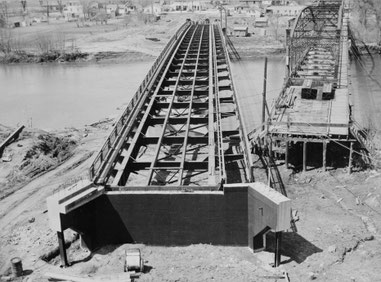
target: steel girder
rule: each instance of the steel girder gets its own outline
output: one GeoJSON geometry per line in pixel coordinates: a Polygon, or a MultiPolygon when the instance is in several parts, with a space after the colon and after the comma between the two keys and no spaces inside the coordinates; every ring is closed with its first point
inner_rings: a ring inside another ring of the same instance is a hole
{"type": "Polygon", "coordinates": [[[206,24],[192,24],[178,41],[178,45],[169,56],[168,64],[164,67],[140,110],[138,118],[132,122],[130,131],[122,141],[121,149],[115,158],[107,161],[111,164],[108,171],[103,171],[102,183],[110,187],[150,187],[169,186],[184,187],[189,186],[219,189],[222,183],[247,182],[247,152],[243,145],[243,136],[234,93],[227,55],[222,39],[220,28],[216,25],[206,24]]]}

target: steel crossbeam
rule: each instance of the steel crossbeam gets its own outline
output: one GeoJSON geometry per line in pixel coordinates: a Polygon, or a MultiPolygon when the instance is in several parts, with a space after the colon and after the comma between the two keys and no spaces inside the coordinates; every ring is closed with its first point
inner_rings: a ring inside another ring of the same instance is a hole
{"type": "Polygon", "coordinates": [[[129,187],[156,187],[169,186],[184,187],[188,186],[216,190],[221,189],[221,184],[227,182],[227,175],[230,175],[228,183],[246,182],[247,153],[242,144],[246,142],[242,138],[242,125],[234,98],[235,93],[224,43],[221,36],[222,32],[217,25],[206,22],[200,24],[190,23],[187,29],[183,29],[171,51],[165,58],[166,62],[152,80],[152,85],[144,99],[139,102],[136,118],[128,124],[128,131],[123,132],[110,157],[106,158],[107,165],[97,166],[102,168],[96,182],[112,188],[129,189],[129,187]]]}
{"type": "MultiPolygon", "coordinates": [[[[172,93],[172,98],[170,103],[169,104],[168,110],[163,124],[164,124],[162,130],[154,156],[154,159],[151,165],[149,175],[147,181],[147,186],[151,185],[153,175],[156,171],[155,167],[156,167],[160,151],[160,149],[162,146],[162,141],[166,132],[167,124],[169,120],[171,113],[173,103],[175,99],[176,91],[179,85],[180,81],[180,77],[184,67],[186,60],[186,58],[191,49],[192,44],[193,43],[189,44],[186,51],[184,55],[184,59],[182,63],[181,67],[178,73],[177,79],[172,93]]],[[[194,39],[197,28],[194,31],[190,40],[191,43],[194,39]]],[[[159,178],[159,174],[156,173],[156,174],[159,178]]],[[[177,170],[180,171],[180,169],[177,170]]]]}

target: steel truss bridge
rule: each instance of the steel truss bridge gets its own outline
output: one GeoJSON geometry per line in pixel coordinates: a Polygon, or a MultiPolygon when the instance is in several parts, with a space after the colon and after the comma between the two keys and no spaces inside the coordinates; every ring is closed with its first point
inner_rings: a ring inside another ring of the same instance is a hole
{"type": "Polygon", "coordinates": [[[371,145],[367,138],[364,130],[352,119],[350,107],[350,97],[348,87],[348,69],[349,65],[348,50],[348,15],[343,0],[321,0],[316,5],[307,7],[301,11],[297,18],[291,21],[287,33],[287,75],[284,86],[273,106],[263,131],[253,131],[249,133],[250,143],[267,147],[271,155],[274,150],[284,156],[287,167],[288,165],[290,148],[297,150],[302,146],[303,164],[303,170],[307,169],[307,146],[321,146],[322,158],[322,168],[326,169],[327,155],[327,147],[335,143],[349,151],[348,166],[350,172],[352,163],[353,146],[359,146],[359,150],[371,151],[371,145]]]}
{"type": "Polygon", "coordinates": [[[90,170],[91,179],[97,184],[105,185],[111,189],[138,189],[144,187],[189,187],[219,190],[222,183],[241,183],[253,180],[247,135],[244,129],[242,116],[238,106],[236,92],[232,81],[228,54],[220,26],[208,22],[196,23],[188,21],[177,32],[157,59],[130,103],[122,115],[97,156],[90,170]]]}

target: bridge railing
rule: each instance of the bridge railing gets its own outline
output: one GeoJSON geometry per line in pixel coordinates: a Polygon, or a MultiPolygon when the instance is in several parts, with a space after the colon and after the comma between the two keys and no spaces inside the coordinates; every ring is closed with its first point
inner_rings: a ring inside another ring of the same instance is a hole
{"type": "Polygon", "coordinates": [[[221,28],[218,24],[220,34],[222,35],[221,38],[223,40],[223,44],[225,56],[227,63],[228,72],[231,76],[231,85],[233,92],[233,96],[237,106],[237,115],[240,122],[240,132],[242,143],[247,176],[248,176],[249,182],[253,182],[254,178],[252,166],[253,166],[253,162],[250,151],[250,146],[247,132],[245,126],[245,122],[244,117],[241,111],[242,107],[240,102],[237,96],[237,92],[233,80],[231,68],[231,63],[228,52],[226,48],[227,44],[221,28]]]}
{"type": "Polygon", "coordinates": [[[163,50],[157,58],[148,72],[144,79],[126,108],[121,115],[101,149],[96,156],[89,170],[90,178],[93,182],[95,178],[100,171],[103,163],[107,158],[109,154],[115,146],[119,135],[123,132],[126,127],[131,121],[131,114],[136,110],[136,107],[144,96],[143,94],[146,92],[147,88],[162,62],[167,56],[170,51],[173,45],[179,37],[187,28],[191,23],[187,21],[182,25],[172,37],[167,44],[163,50]]]}

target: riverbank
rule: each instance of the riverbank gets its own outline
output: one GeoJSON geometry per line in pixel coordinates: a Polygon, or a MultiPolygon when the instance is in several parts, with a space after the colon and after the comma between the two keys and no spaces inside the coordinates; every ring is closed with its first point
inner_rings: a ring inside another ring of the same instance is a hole
{"type": "Polygon", "coordinates": [[[36,63],[79,63],[83,62],[92,63],[100,62],[117,63],[135,62],[148,61],[154,58],[152,55],[139,52],[131,51],[121,52],[105,51],[93,53],[86,53],[78,51],[70,52],[50,51],[50,52],[39,54],[35,53],[19,52],[13,52],[6,54],[0,55],[0,64],[15,64],[19,63],[23,64],[36,63]]]}
{"type": "MultiPolygon", "coordinates": [[[[170,13],[161,16],[160,20],[153,22],[145,21],[137,15],[130,15],[125,18],[116,18],[108,21],[108,25],[101,25],[94,22],[87,22],[79,27],[76,23],[69,22],[53,21],[15,29],[0,30],[0,64],[62,62],[97,62],[101,61],[126,62],[143,60],[153,58],[158,56],[177,29],[189,18],[195,21],[209,19],[214,20],[219,18],[219,12],[212,11],[200,13],[170,13]]],[[[232,41],[243,58],[255,57],[276,54],[284,52],[283,42],[275,39],[272,35],[262,36],[252,31],[252,36],[241,38],[231,36],[232,41]]],[[[231,27],[235,26],[242,21],[249,25],[253,24],[247,19],[236,16],[229,19],[231,27]]]]}

